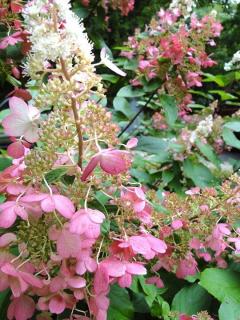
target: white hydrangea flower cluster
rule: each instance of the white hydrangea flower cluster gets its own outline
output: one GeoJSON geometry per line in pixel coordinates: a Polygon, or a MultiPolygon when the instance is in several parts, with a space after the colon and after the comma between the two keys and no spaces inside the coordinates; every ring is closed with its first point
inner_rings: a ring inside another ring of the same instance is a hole
{"type": "Polygon", "coordinates": [[[225,63],[224,68],[226,71],[230,71],[235,69],[239,69],[240,67],[240,50],[236,52],[233,56],[231,61],[227,63],[225,63]]]}
{"type": "Polygon", "coordinates": [[[193,10],[194,7],[196,7],[196,3],[195,0],[172,0],[172,1],[169,7],[171,10],[178,9],[179,9],[182,14],[190,14],[193,10]]]}
{"type": "Polygon", "coordinates": [[[201,121],[199,123],[197,127],[191,134],[190,138],[190,142],[193,144],[196,140],[198,138],[206,138],[211,134],[213,127],[213,117],[214,116],[210,115],[208,117],[201,121]]]}
{"type": "Polygon", "coordinates": [[[92,45],[89,40],[83,25],[76,15],[70,10],[71,6],[70,5],[69,0],[55,0],[51,1],[47,0],[35,0],[28,3],[24,10],[23,14],[26,27],[30,34],[29,39],[32,45],[31,50],[26,67],[26,74],[29,71],[28,64],[31,64],[31,68],[38,65],[40,69],[45,65],[46,61],[55,62],[61,57],[65,59],[71,58],[77,54],[88,63],[91,63],[94,59],[92,52],[92,45]],[[61,22],[56,20],[56,26],[52,22],[57,9],[57,16],[61,18],[61,22]]]}

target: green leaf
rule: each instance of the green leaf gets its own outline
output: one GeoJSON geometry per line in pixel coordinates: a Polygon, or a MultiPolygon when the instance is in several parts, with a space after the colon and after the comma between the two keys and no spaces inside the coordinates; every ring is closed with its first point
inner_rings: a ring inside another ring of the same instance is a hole
{"type": "Polygon", "coordinates": [[[202,143],[200,140],[196,140],[196,145],[199,149],[202,154],[210,161],[217,166],[219,166],[220,162],[220,161],[213,149],[210,145],[202,143]]]}
{"type": "Polygon", "coordinates": [[[110,226],[111,224],[110,220],[106,220],[106,218],[101,225],[101,234],[104,235],[108,235],[110,230],[110,226]]]}
{"type": "Polygon", "coordinates": [[[223,90],[209,90],[209,93],[216,94],[220,96],[222,101],[231,100],[236,100],[237,98],[237,97],[223,90]]]}
{"type": "Polygon", "coordinates": [[[106,81],[110,82],[114,84],[118,82],[119,78],[118,76],[110,74],[101,74],[102,79],[106,81]]]}
{"type": "Polygon", "coordinates": [[[204,288],[212,295],[217,299],[222,302],[226,299],[229,299],[240,303],[240,280],[239,273],[230,270],[224,269],[210,268],[204,270],[201,274],[200,281],[199,285],[200,285],[204,288]]]}
{"type": "Polygon", "coordinates": [[[45,175],[45,179],[46,179],[48,183],[52,183],[60,179],[67,171],[67,169],[65,168],[58,168],[54,169],[50,171],[45,175]]]}
{"type": "Polygon", "coordinates": [[[159,98],[165,113],[166,120],[170,127],[172,127],[175,123],[177,119],[178,115],[178,109],[177,107],[175,98],[171,96],[164,94],[159,96],[159,98]]]}
{"type": "Polygon", "coordinates": [[[231,146],[235,148],[240,149],[240,140],[238,140],[236,136],[234,134],[229,128],[225,127],[223,130],[222,135],[223,139],[227,145],[231,146]]]}
{"type": "Polygon", "coordinates": [[[227,299],[221,304],[219,311],[218,309],[219,320],[240,320],[240,303],[227,299]]]}
{"type": "Polygon", "coordinates": [[[86,18],[89,14],[89,10],[87,8],[81,7],[76,7],[78,8],[74,8],[73,11],[80,19],[82,19],[86,18]]]}
{"type": "Polygon", "coordinates": [[[7,310],[10,303],[10,300],[11,292],[8,288],[7,290],[0,292],[0,319],[7,319],[7,310]]]}
{"type": "Polygon", "coordinates": [[[195,185],[200,187],[202,188],[208,186],[213,185],[216,181],[213,176],[209,169],[203,165],[199,163],[196,163],[189,159],[186,159],[183,164],[183,171],[186,177],[187,177],[193,181],[195,185]]]}
{"type": "Polygon", "coordinates": [[[6,168],[10,166],[12,163],[11,159],[9,158],[4,157],[0,157],[0,171],[2,171],[6,168]]]}
{"type": "Polygon", "coordinates": [[[167,170],[169,171],[163,171],[162,175],[162,179],[164,186],[167,186],[169,182],[170,182],[174,179],[175,175],[175,172],[171,170],[167,170]]]}
{"type": "Polygon", "coordinates": [[[117,96],[119,97],[123,97],[130,98],[144,96],[145,94],[144,90],[142,89],[133,89],[131,85],[129,85],[124,87],[123,87],[118,91],[117,96]]]}
{"type": "Polygon", "coordinates": [[[113,101],[113,105],[114,109],[120,112],[121,112],[129,119],[133,117],[133,112],[129,103],[126,98],[120,97],[115,97],[113,101]]]}
{"type": "Polygon", "coordinates": [[[137,149],[143,151],[150,153],[157,154],[159,154],[159,152],[165,152],[167,153],[168,142],[165,140],[161,138],[150,136],[143,136],[141,137],[140,138],[139,136],[137,149]]]}
{"type": "Polygon", "coordinates": [[[240,132],[240,121],[231,121],[226,123],[225,122],[224,127],[229,129],[235,132],[240,132]]]}
{"type": "Polygon", "coordinates": [[[110,306],[108,310],[108,320],[128,320],[133,319],[134,313],[134,308],[129,296],[128,291],[125,289],[121,288],[117,285],[112,285],[111,288],[109,296],[110,300],[110,306]]]}
{"type": "Polygon", "coordinates": [[[204,310],[207,310],[210,304],[211,298],[207,291],[201,287],[197,284],[194,284],[193,286],[187,287],[182,288],[175,296],[172,303],[172,308],[174,311],[178,311],[185,314],[192,315],[204,310]]]}
{"type": "Polygon", "coordinates": [[[240,303],[238,303],[227,298],[228,299],[224,300],[220,307],[219,312],[219,320],[240,320],[240,303]]]}

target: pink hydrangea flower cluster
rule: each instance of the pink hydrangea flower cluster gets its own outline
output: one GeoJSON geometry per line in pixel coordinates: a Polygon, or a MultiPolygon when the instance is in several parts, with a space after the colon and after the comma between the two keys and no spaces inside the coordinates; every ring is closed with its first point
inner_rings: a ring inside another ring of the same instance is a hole
{"type": "Polygon", "coordinates": [[[206,45],[215,46],[214,38],[219,37],[222,29],[221,25],[211,14],[200,19],[194,14],[190,17],[190,23],[186,23],[181,13],[178,9],[166,10],[161,9],[152,21],[143,34],[139,34],[138,30],[135,36],[129,37],[128,44],[129,50],[121,52],[121,56],[131,59],[137,59],[138,66],[136,78],[131,81],[133,86],[142,86],[146,80],[150,81],[155,79],[160,80],[161,86],[168,93],[175,96],[182,107],[191,103],[191,96],[188,92],[189,88],[202,86],[202,80],[201,75],[203,69],[213,66],[217,63],[206,53],[206,45]]]}

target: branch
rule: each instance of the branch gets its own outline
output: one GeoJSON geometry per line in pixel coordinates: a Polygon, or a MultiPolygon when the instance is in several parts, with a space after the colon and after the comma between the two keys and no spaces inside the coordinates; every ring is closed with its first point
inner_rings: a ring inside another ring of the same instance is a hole
{"type": "MultiPolygon", "coordinates": [[[[77,103],[76,98],[72,97],[71,100],[71,106],[74,116],[75,123],[78,137],[78,151],[79,155],[78,164],[81,169],[82,169],[83,153],[83,139],[81,126],[81,122],[78,111],[77,107],[77,103]]],[[[67,70],[65,62],[63,58],[60,58],[60,62],[63,74],[66,79],[66,80],[70,81],[71,79],[71,77],[67,70]]]]}

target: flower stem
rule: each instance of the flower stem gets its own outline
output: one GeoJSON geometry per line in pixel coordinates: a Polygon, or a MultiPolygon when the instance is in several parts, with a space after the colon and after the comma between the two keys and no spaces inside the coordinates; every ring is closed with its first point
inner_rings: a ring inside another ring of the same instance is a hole
{"type": "MultiPolygon", "coordinates": [[[[83,139],[81,126],[81,122],[78,111],[77,107],[77,103],[76,98],[72,97],[71,100],[71,106],[74,116],[75,122],[78,138],[78,147],[79,155],[78,164],[81,169],[82,169],[83,151],[83,139]]],[[[60,58],[60,62],[63,74],[66,79],[66,80],[70,81],[71,79],[71,77],[67,70],[65,62],[63,58],[60,58]]]]}

